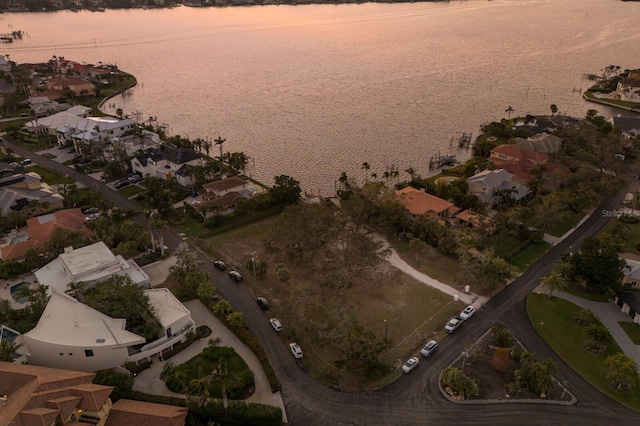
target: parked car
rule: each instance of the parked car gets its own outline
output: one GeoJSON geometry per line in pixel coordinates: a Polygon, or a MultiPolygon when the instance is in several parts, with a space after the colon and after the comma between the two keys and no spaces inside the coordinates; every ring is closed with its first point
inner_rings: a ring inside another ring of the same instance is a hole
{"type": "Polygon", "coordinates": [[[460,313],[459,317],[465,320],[469,319],[475,312],[475,307],[471,305],[469,305],[460,313]]]}
{"type": "Polygon", "coordinates": [[[145,179],[140,175],[138,174],[131,174],[127,179],[128,182],[132,183],[136,183],[141,181],[145,179]]]}
{"type": "Polygon", "coordinates": [[[406,361],[402,367],[402,369],[405,374],[410,372],[417,367],[419,363],[419,359],[416,357],[411,357],[410,359],[406,361]]]}
{"type": "Polygon", "coordinates": [[[116,182],[114,186],[116,189],[120,189],[130,185],[130,183],[127,179],[123,179],[116,182]]]}
{"type": "Polygon", "coordinates": [[[215,267],[219,269],[219,270],[223,270],[223,271],[227,269],[227,265],[222,261],[221,260],[217,260],[213,262],[215,267]]]}
{"type": "Polygon", "coordinates": [[[277,318],[271,318],[270,320],[270,324],[271,324],[275,331],[279,332],[281,331],[283,327],[281,321],[277,318]]]}
{"type": "Polygon", "coordinates": [[[259,296],[256,300],[257,300],[258,305],[264,310],[266,310],[270,307],[269,306],[267,299],[259,296]]]}
{"type": "Polygon", "coordinates": [[[25,166],[30,165],[32,164],[32,160],[28,158],[24,159],[21,163],[21,165],[25,166]]]}
{"type": "Polygon", "coordinates": [[[86,214],[94,214],[99,212],[99,208],[97,207],[90,207],[92,208],[87,208],[83,210],[83,213],[86,214]]]}
{"type": "Polygon", "coordinates": [[[203,204],[202,203],[202,201],[200,200],[194,200],[190,203],[195,206],[203,204]]]}
{"type": "Polygon", "coordinates": [[[445,331],[448,333],[452,333],[462,326],[463,322],[463,320],[459,317],[458,317],[451,319],[445,326],[445,331]]]}
{"type": "Polygon", "coordinates": [[[95,213],[90,215],[85,218],[85,221],[93,221],[99,219],[100,215],[97,213],[95,213]]]}
{"type": "Polygon", "coordinates": [[[430,340],[423,348],[421,351],[421,355],[426,358],[430,357],[433,354],[438,350],[438,345],[436,341],[434,340],[430,340]]]}
{"type": "Polygon", "coordinates": [[[290,349],[293,355],[296,359],[299,359],[303,357],[303,353],[300,347],[297,343],[293,342],[294,343],[290,343],[290,349]]]}
{"type": "Polygon", "coordinates": [[[234,270],[233,270],[229,272],[229,277],[237,283],[241,283],[243,280],[243,279],[242,275],[238,272],[234,270]]]}

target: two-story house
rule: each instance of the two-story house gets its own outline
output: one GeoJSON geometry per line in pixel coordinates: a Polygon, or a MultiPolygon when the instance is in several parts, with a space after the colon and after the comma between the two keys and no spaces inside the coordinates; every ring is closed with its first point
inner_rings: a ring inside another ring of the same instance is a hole
{"type": "Polygon", "coordinates": [[[419,216],[425,215],[436,219],[442,222],[454,216],[461,209],[454,204],[448,201],[427,193],[424,191],[411,187],[406,187],[395,192],[395,196],[396,200],[403,204],[408,212],[411,219],[415,219],[419,216]]]}
{"type": "Polygon", "coordinates": [[[526,186],[513,181],[513,174],[503,169],[497,169],[495,170],[485,170],[467,179],[470,193],[476,196],[482,201],[491,205],[495,204],[497,200],[496,194],[500,191],[510,191],[509,196],[517,202],[528,195],[530,191],[526,186]]]}
{"type": "Polygon", "coordinates": [[[191,149],[183,148],[178,148],[169,144],[163,144],[159,146],[149,148],[138,154],[131,161],[132,171],[139,173],[143,176],[151,176],[163,179],[176,179],[178,183],[185,187],[192,184],[192,176],[189,170],[189,166],[198,166],[202,165],[202,155],[191,149]]]}
{"type": "Polygon", "coordinates": [[[494,163],[497,167],[505,170],[513,175],[511,181],[525,185],[533,178],[532,170],[548,164],[549,156],[541,152],[537,152],[514,145],[501,145],[492,149],[488,160],[494,163]]]}
{"type": "Polygon", "coordinates": [[[629,71],[628,77],[620,80],[616,88],[616,97],[621,100],[625,101],[634,102],[640,102],[640,69],[638,69],[629,71]]]}
{"type": "Polygon", "coordinates": [[[0,179],[0,211],[6,215],[13,212],[22,212],[29,216],[63,207],[64,197],[54,191],[49,185],[42,181],[41,176],[34,172],[27,172],[29,173],[17,174],[0,179]]]}

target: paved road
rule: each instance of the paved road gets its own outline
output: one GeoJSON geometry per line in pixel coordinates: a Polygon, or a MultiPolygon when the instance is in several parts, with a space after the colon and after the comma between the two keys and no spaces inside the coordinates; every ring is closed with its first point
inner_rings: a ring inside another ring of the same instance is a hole
{"type": "MultiPolygon", "coordinates": [[[[201,255],[204,267],[211,272],[215,284],[221,295],[229,300],[234,308],[242,312],[249,327],[262,344],[282,384],[282,392],[290,424],[310,426],[371,425],[421,425],[435,423],[443,424],[566,425],[570,424],[599,425],[626,422],[638,425],[640,415],[613,401],[588,384],[557,356],[535,332],[526,315],[525,298],[538,285],[539,281],[563,255],[579,247],[584,239],[597,233],[608,220],[598,212],[615,209],[620,203],[622,195],[606,199],[580,227],[566,239],[559,243],[506,289],[494,297],[458,332],[441,340],[438,354],[420,365],[417,370],[379,391],[348,394],[331,389],[312,380],[292,357],[286,344],[272,330],[265,315],[246,291],[213,266],[210,260],[201,255]],[[504,404],[469,406],[461,406],[449,402],[440,395],[436,385],[438,372],[445,367],[467,346],[497,322],[511,328],[528,350],[534,352],[539,359],[552,358],[558,365],[557,379],[569,382],[569,388],[578,398],[580,405],[571,407],[537,404],[504,404]]],[[[97,189],[117,206],[125,210],[136,210],[136,205],[104,185],[97,183],[97,189]]],[[[88,176],[57,164],[57,168],[87,186],[96,183],[88,176]]],[[[53,168],[52,161],[15,146],[13,152],[29,157],[46,167],[53,168]]],[[[174,233],[167,230],[164,244],[174,250],[183,240],[174,233]]]]}

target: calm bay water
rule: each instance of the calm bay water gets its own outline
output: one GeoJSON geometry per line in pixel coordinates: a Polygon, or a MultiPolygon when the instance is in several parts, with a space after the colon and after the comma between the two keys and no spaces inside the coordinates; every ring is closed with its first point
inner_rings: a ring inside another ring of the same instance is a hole
{"type": "Polygon", "coordinates": [[[468,131],[478,134],[480,124],[506,117],[505,108],[512,106],[517,114],[549,114],[552,102],[565,114],[580,116],[593,107],[608,117],[618,113],[584,101],[576,90],[590,86],[580,75],[598,71],[610,64],[640,69],[640,3],[607,0],[490,1],[474,0],[468,2],[340,5],[275,6],[200,9],[184,7],[164,10],[117,10],[101,13],[65,12],[0,15],[0,33],[19,29],[29,33],[26,39],[1,47],[15,62],[42,62],[56,55],[79,61],[113,63],[138,77],[139,84],[128,97],[115,97],[110,103],[130,114],[139,113],[141,119],[156,115],[159,122],[169,124],[170,133],[195,137],[226,138],[225,151],[243,151],[253,158],[251,175],[271,185],[276,174],[287,174],[299,180],[305,190],[321,189],[325,195],[333,193],[334,183],[342,171],[363,182],[362,162],[370,162],[371,170],[381,176],[387,166],[395,165],[401,172],[411,166],[424,176],[429,174],[428,161],[436,153],[457,153],[459,159],[466,159],[470,153],[450,146],[450,139],[468,131]]]}

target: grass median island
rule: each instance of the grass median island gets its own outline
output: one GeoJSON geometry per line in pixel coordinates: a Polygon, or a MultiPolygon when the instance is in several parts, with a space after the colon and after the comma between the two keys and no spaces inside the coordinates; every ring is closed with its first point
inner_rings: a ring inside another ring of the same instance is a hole
{"type": "Polygon", "coordinates": [[[607,343],[607,350],[603,353],[596,353],[590,352],[583,348],[584,342],[590,339],[584,333],[585,327],[576,322],[575,318],[577,313],[585,310],[567,301],[556,297],[550,298],[543,294],[531,293],[527,299],[527,313],[532,324],[537,331],[558,355],[578,373],[595,387],[613,399],[635,410],[640,412],[640,383],[636,383],[636,387],[628,392],[621,392],[611,388],[602,375],[602,366],[606,358],[622,351],[615,342],[607,343]]]}

